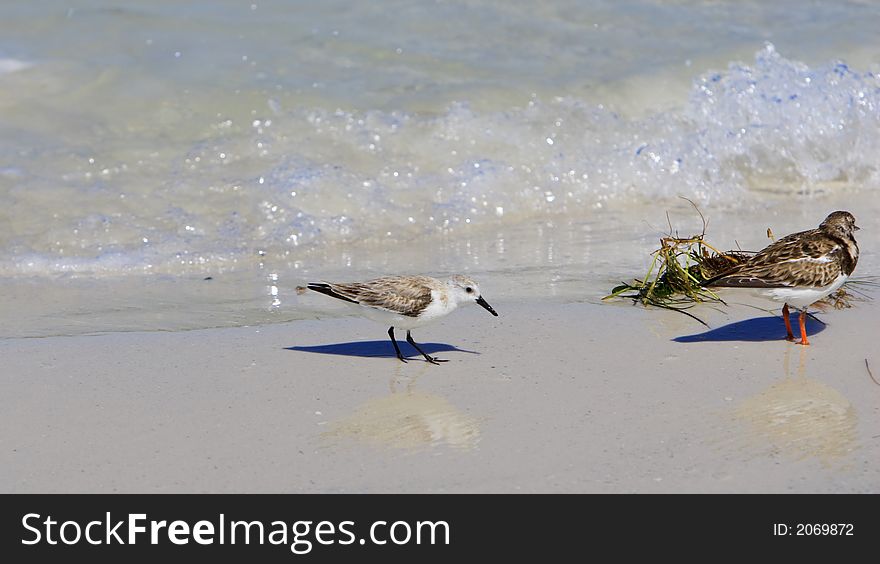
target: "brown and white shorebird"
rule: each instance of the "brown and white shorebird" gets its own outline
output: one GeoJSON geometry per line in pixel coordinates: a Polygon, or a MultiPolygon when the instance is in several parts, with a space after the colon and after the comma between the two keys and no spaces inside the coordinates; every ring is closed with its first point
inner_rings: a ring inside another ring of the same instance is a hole
{"type": "Polygon", "coordinates": [[[782,311],[789,341],[795,341],[789,318],[789,306],[800,310],[801,345],[809,345],[805,326],[807,307],[838,290],[846,281],[855,269],[859,255],[859,248],[853,234],[858,229],[853,214],[845,211],[835,211],[826,217],[818,228],[789,235],[771,244],[743,263],[707,281],[704,286],[747,288],[758,289],[761,294],[784,304],[782,311]]]}
{"type": "Polygon", "coordinates": [[[406,340],[432,364],[447,361],[427,355],[411,337],[411,329],[422,326],[448,314],[457,308],[459,304],[476,303],[488,310],[494,317],[498,315],[482,296],[478,283],[464,275],[454,275],[445,281],[426,276],[410,275],[406,276],[387,276],[363,282],[345,283],[309,283],[307,288],[344,301],[354,308],[359,315],[386,325],[390,325],[388,332],[397,355],[401,361],[406,362],[394,336],[394,327],[407,330],[406,340]]]}

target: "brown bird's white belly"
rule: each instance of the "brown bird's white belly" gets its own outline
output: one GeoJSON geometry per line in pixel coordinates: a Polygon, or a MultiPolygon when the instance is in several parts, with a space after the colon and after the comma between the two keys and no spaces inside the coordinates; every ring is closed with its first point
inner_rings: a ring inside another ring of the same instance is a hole
{"type": "Polygon", "coordinates": [[[822,287],[789,287],[760,289],[759,293],[763,296],[779,302],[788,304],[791,307],[803,310],[812,304],[826,297],[840,288],[847,280],[849,276],[841,274],[831,283],[822,287]]]}

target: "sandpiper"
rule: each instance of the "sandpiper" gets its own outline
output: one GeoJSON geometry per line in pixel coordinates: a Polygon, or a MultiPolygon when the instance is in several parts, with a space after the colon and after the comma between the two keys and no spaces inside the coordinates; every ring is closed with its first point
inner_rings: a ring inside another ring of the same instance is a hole
{"type": "Polygon", "coordinates": [[[309,283],[307,288],[342,300],[356,309],[359,314],[367,318],[389,326],[388,333],[400,361],[407,362],[402,354],[394,335],[394,327],[407,330],[406,340],[432,364],[447,361],[427,355],[411,337],[411,329],[419,327],[444,316],[456,309],[459,304],[475,302],[495,316],[499,315],[482,297],[478,283],[464,275],[453,275],[446,282],[427,276],[409,275],[405,276],[387,276],[363,282],[345,283],[309,283]]]}
{"type": "Polygon", "coordinates": [[[789,341],[795,341],[789,318],[789,305],[801,311],[799,319],[802,345],[809,345],[805,326],[807,307],[834,292],[842,286],[854,270],[858,261],[859,249],[853,234],[858,228],[853,215],[845,211],[835,211],[827,216],[818,228],[789,235],[766,247],[747,261],[707,281],[705,286],[755,288],[765,296],[785,304],[782,311],[789,341]]]}

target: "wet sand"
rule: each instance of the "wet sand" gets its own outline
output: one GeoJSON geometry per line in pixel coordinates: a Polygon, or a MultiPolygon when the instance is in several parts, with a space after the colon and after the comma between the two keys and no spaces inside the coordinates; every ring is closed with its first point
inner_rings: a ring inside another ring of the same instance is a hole
{"type": "Polygon", "coordinates": [[[494,319],[476,306],[413,333],[429,352],[451,361],[440,366],[429,365],[414,354],[406,365],[396,360],[383,328],[359,318],[320,319],[257,327],[0,340],[3,365],[0,387],[0,492],[876,492],[880,491],[880,387],[867,375],[865,358],[880,378],[875,332],[877,307],[874,301],[820,315],[829,325],[810,322],[811,348],[785,343],[782,320],[736,304],[721,313],[704,306],[694,310],[714,328],[710,331],[685,316],[655,309],[593,303],[525,303],[490,300],[502,316],[494,319]]]}

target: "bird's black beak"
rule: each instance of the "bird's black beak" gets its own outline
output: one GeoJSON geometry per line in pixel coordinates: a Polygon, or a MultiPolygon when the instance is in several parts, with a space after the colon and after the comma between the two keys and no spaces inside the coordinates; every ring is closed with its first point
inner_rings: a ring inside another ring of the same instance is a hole
{"type": "Polygon", "coordinates": [[[474,301],[478,304],[484,308],[488,311],[494,316],[498,316],[497,312],[488,304],[488,303],[482,296],[474,301]]]}
{"type": "Polygon", "coordinates": [[[855,225],[853,227],[854,231],[856,231],[860,230],[860,227],[855,225]]]}

